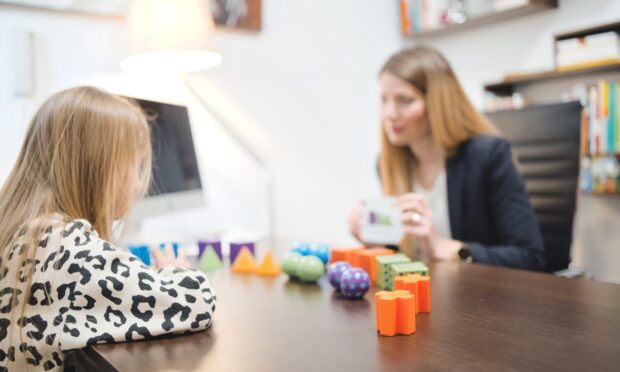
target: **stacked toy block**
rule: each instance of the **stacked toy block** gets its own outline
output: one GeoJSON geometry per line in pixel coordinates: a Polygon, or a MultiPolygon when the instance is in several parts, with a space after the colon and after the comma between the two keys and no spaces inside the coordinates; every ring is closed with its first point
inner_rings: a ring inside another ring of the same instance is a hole
{"type": "Polygon", "coordinates": [[[410,335],[416,331],[415,304],[415,296],[408,291],[404,290],[390,292],[382,291],[375,294],[376,314],[376,326],[381,336],[393,336],[397,334],[410,335]]]}
{"type": "Polygon", "coordinates": [[[430,278],[427,276],[421,276],[417,274],[396,277],[394,283],[396,291],[382,291],[375,294],[376,316],[376,327],[381,336],[393,336],[397,334],[408,335],[416,332],[416,316],[418,312],[429,313],[431,308],[430,291],[430,278]]]}
{"type": "Polygon", "coordinates": [[[330,263],[340,261],[344,261],[348,262],[355,267],[359,267],[358,257],[358,253],[364,250],[363,245],[362,247],[344,248],[332,248],[331,250],[330,263]]]}
{"type": "Polygon", "coordinates": [[[392,285],[390,281],[390,269],[391,265],[395,264],[404,263],[408,263],[412,261],[405,255],[403,254],[391,254],[393,255],[379,256],[375,257],[376,267],[376,284],[379,288],[384,290],[391,289],[392,285]]]}
{"type": "Polygon", "coordinates": [[[395,263],[390,265],[388,271],[386,283],[389,290],[394,290],[394,279],[399,276],[404,276],[410,274],[418,274],[424,276],[429,276],[429,269],[424,263],[420,262],[405,262],[403,263],[395,263]]]}
{"type": "Polygon", "coordinates": [[[364,269],[369,275],[372,282],[376,282],[377,278],[377,266],[375,262],[376,257],[382,256],[393,255],[394,251],[390,249],[384,248],[371,248],[358,251],[357,255],[357,259],[360,268],[364,269]]]}
{"type": "Polygon", "coordinates": [[[394,290],[404,290],[408,291],[414,295],[416,299],[416,309],[415,313],[421,312],[430,313],[430,277],[417,274],[412,274],[405,276],[399,276],[394,279],[394,290]]]}

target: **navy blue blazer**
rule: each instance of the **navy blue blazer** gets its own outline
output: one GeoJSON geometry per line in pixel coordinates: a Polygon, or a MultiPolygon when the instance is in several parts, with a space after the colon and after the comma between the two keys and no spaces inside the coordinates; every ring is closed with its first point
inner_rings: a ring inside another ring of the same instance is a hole
{"type": "Polygon", "coordinates": [[[481,134],[461,144],[454,155],[446,161],[447,182],[449,214],[452,238],[466,243],[469,247],[474,261],[483,263],[532,270],[544,270],[544,255],[542,238],[537,220],[527,194],[523,180],[517,171],[513,162],[510,144],[503,138],[481,134]]]}

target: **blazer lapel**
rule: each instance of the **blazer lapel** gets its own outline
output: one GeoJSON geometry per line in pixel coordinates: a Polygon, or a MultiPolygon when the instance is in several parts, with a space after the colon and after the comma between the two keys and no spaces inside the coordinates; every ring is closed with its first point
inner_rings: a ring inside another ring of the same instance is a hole
{"type": "Polygon", "coordinates": [[[462,216],[463,212],[462,207],[462,201],[464,181],[464,163],[462,158],[458,152],[456,155],[446,160],[447,181],[448,203],[450,226],[453,239],[457,239],[458,240],[463,238],[462,229],[462,216]]]}

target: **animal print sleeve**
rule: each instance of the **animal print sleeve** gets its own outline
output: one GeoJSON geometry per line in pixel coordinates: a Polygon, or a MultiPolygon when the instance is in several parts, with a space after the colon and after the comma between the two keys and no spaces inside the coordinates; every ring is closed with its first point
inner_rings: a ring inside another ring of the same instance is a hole
{"type": "Polygon", "coordinates": [[[78,228],[73,232],[65,230],[63,244],[69,253],[66,271],[68,275],[57,288],[58,300],[63,304],[55,321],[64,323],[59,341],[61,349],[66,350],[93,344],[137,340],[169,333],[182,333],[202,330],[209,327],[216,304],[216,298],[207,278],[198,271],[167,266],[157,271],[144,265],[134,256],[78,228]]]}

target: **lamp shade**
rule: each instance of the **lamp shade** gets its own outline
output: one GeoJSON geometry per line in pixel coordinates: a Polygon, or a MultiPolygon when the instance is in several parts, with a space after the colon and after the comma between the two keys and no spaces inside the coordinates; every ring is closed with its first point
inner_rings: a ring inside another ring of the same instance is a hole
{"type": "Polygon", "coordinates": [[[121,67],[127,71],[186,72],[200,70],[212,67],[220,63],[222,58],[220,54],[212,50],[211,38],[214,32],[214,25],[207,0],[132,0],[128,17],[130,38],[131,54],[121,62],[121,67]]]}

